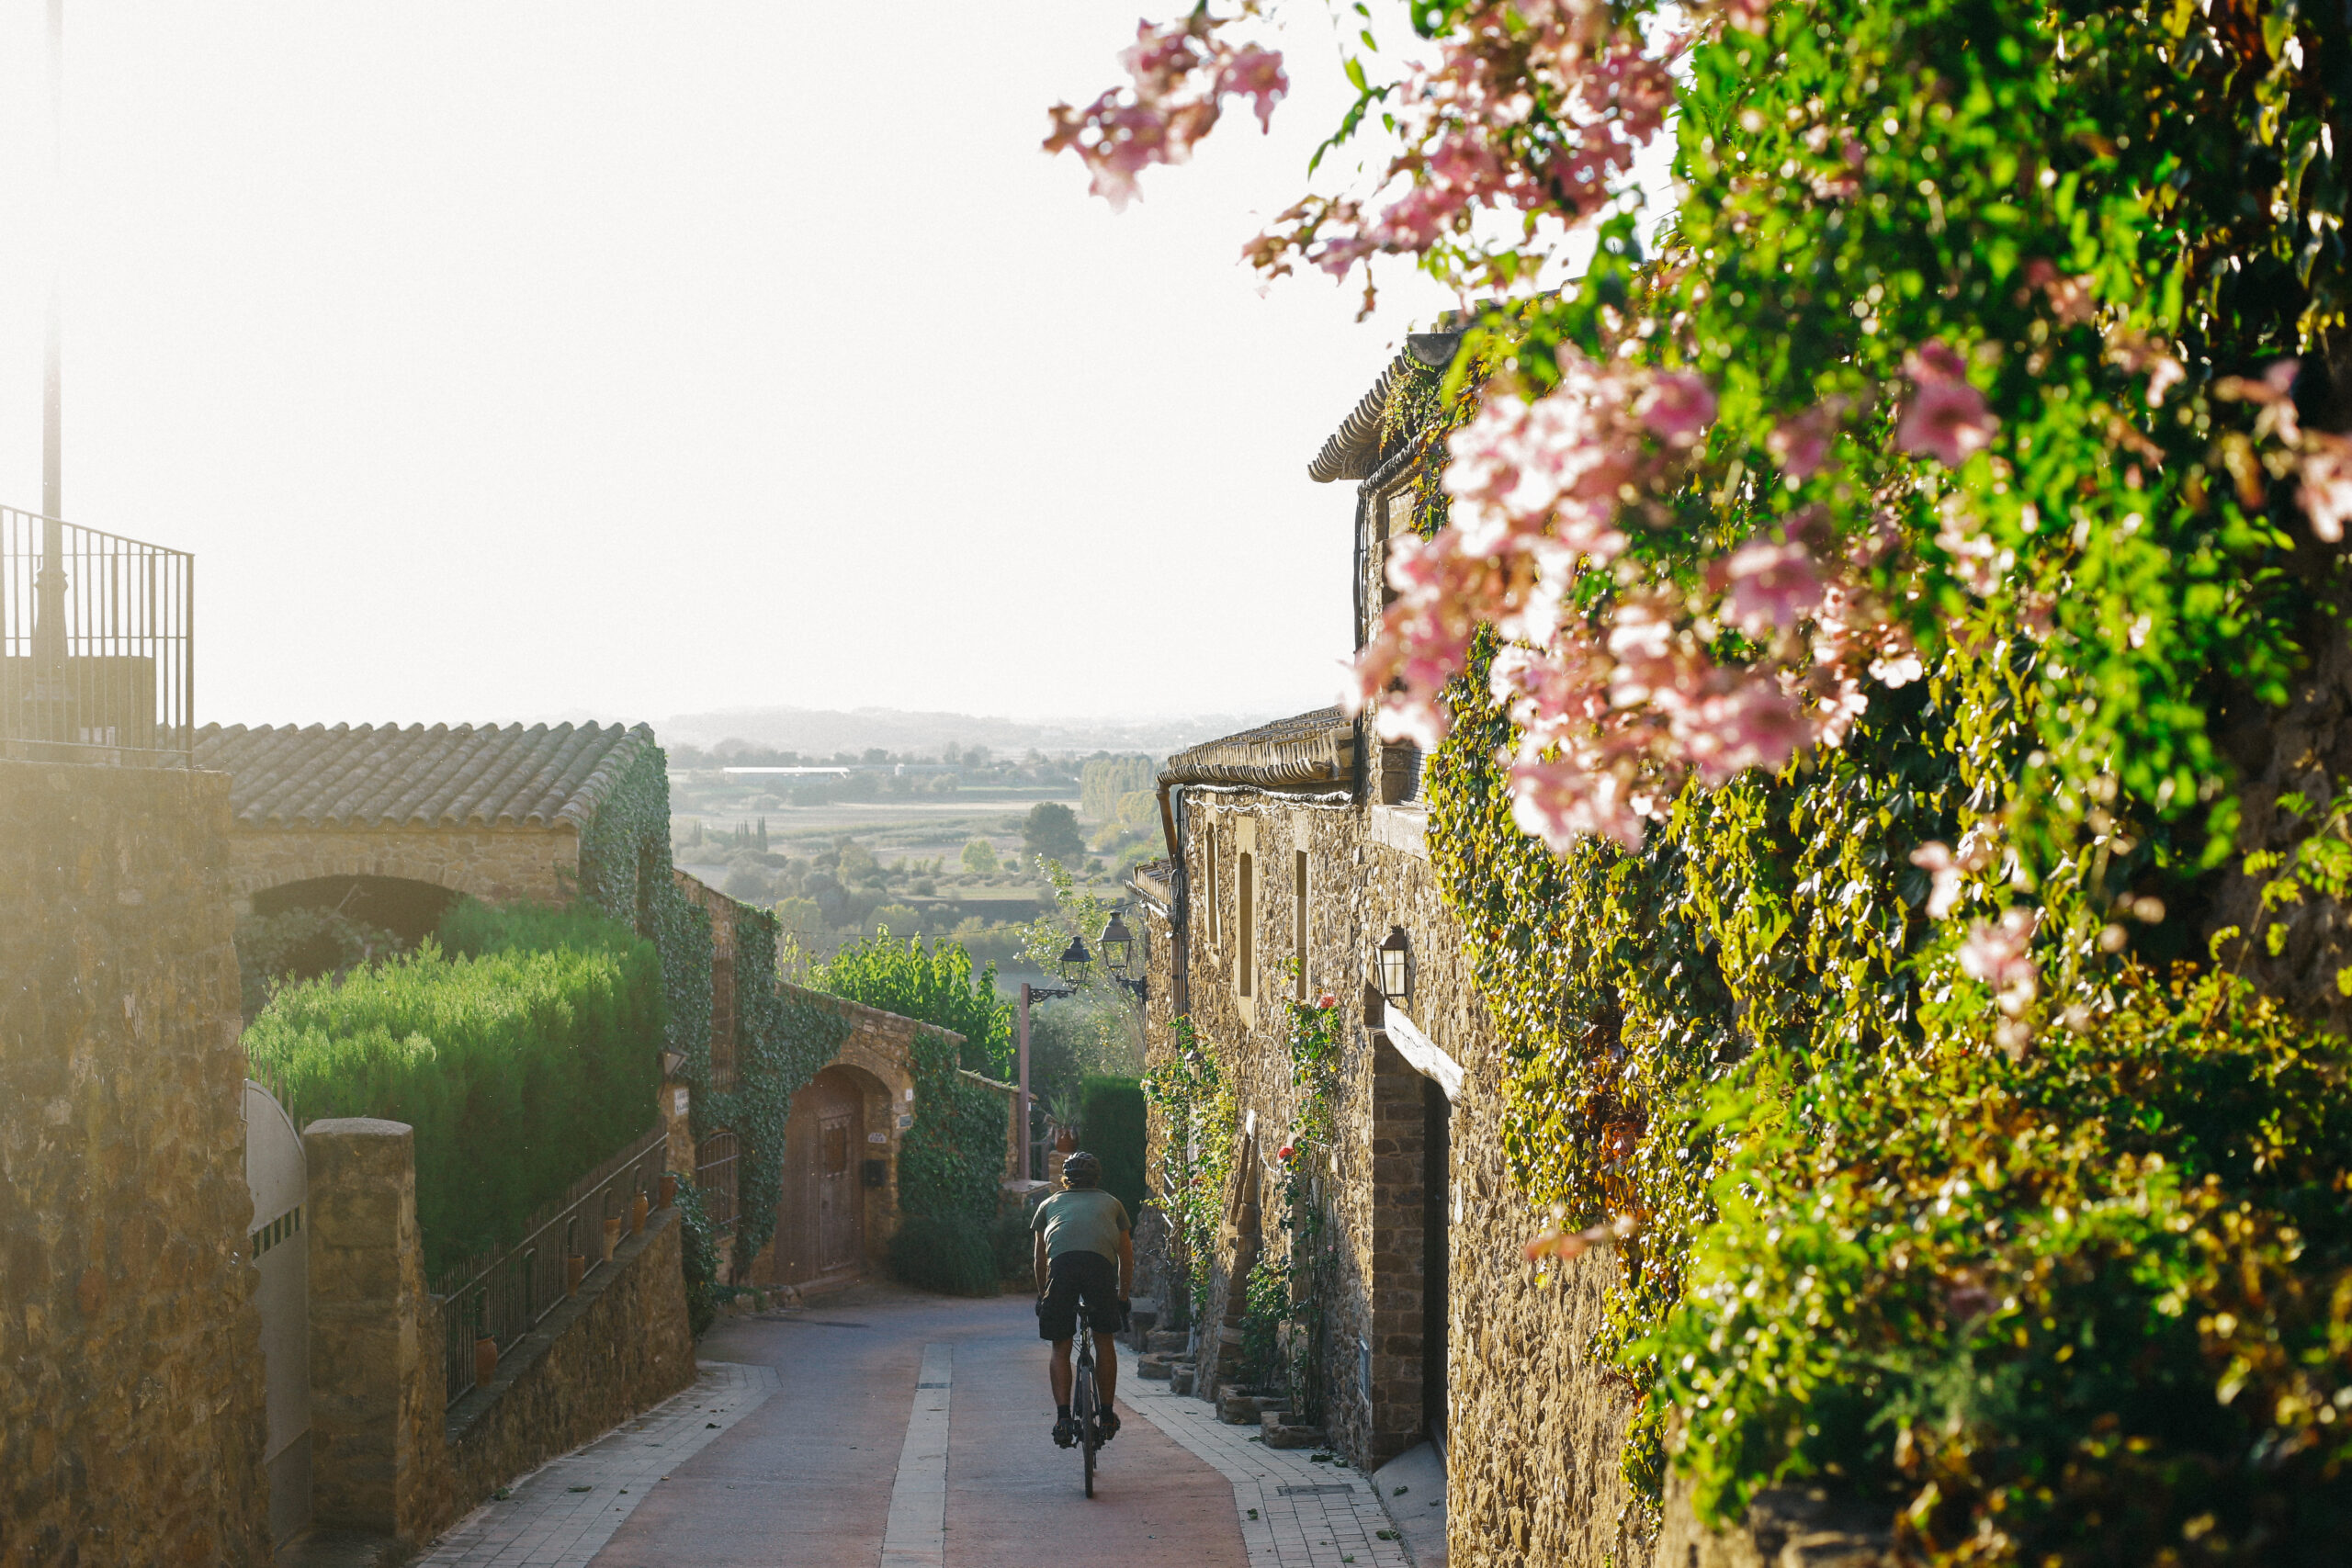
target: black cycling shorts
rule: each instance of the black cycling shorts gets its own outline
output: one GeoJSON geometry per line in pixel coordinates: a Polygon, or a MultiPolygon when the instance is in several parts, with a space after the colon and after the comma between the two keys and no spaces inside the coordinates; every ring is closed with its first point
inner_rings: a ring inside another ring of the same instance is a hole
{"type": "Polygon", "coordinates": [[[1097,1333],[1116,1333],[1122,1326],[1122,1312],[1117,1292],[1117,1264],[1098,1253],[1087,1251],[1064,1253],[1050,1261],[1047,1291],[1038,1308],[1040,1337],[1049,1342],[1073,1339],[1082,1301],[1089,1325],[1097,1333]]]}

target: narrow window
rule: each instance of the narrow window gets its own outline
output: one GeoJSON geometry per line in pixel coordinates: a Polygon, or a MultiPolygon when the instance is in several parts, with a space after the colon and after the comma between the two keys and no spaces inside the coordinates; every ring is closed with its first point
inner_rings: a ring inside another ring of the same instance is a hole
{"type": "Polygon", "coordinates": [[[1204,857],[1205,873],[1208,937],[1213,945],[1222,941],[1221,890],[1216,830],[1212,826],[1204,834],[1204,857]]]}
{"type": "Polygon", "coordinates": [[[1307,852],[1301,850],[1295,852],[1293,942],[1295,996],[1303,1003],[1309,997],[1308,968],[1309,919],[1308,915],[1309,874],[1307,852]]]}
{"type": "Polygon", "coordinates": [[[1237,911],[1238,955],[1238,994],[1245,998],[1253,996],[1254,931],[1253,905],[1253,855],[1242,852],[1238,858],[1237,886],[1237,911]]]}

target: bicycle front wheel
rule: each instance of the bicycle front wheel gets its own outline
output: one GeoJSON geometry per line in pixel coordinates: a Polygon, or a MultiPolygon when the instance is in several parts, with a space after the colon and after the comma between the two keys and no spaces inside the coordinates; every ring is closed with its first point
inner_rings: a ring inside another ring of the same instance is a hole
{"type": "Polygon", "coordinates": [[[1075,1392],[1075,1406],[1083,1460],[1084,1495],[1090,1498],[1093,1497],[1098,1438],[1096,1395],[1091,1383],[1092,1367],[1081,1368],[1080,1386],[1075,1392]]]}

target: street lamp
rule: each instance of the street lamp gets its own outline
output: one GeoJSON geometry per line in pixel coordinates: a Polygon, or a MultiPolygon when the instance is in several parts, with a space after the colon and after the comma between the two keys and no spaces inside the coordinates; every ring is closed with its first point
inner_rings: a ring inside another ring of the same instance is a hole
{"type": "Polygon", "coordinates": [[[1106,977],[1129,991],[1139,1000],[1148,998],[1148,978],[1143,976],[1130,974],[1134,960],[1134,940],[1120,913],[1114,908],[1100,939],[1106,977]]]}
{"type": "Polygon", "coordinates": [[[1063,980],[1073,987],[1082,986],[1087,980],[1091,964],[1091,957],[1080,936],[1073,934],[1071,941],[1060,956],[1058,971],[1063,980]]]}
{"type": "Polygon", "coordinates": [[[1385,1002],[1401,1004],[1408,994],[1409,970],[1409,942],[1403,927],[1393,925],[1390,934],[1375,950],[1379,988],[1385,1002]]]}

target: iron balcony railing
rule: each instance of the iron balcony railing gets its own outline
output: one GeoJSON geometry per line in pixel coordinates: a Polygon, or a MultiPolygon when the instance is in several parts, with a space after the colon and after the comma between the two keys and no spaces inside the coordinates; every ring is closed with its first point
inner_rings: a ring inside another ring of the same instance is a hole
{"type": "Polygon", "coordinates": [[[535,1213],[524,1240],[513,1247],[479,1256],[447,1268],[429,1287],[444,1307],[447,1404],[452,1405],[476,1386],[481,1339],[493,1340],[503,1357],[592,1273],[610,1264],[612,1247],[633,1232],[634,1204],[641,1195],[652,1213],[666,1159],[666,1132],[660,1124],[573,1183],[563,1197],[535,1213]],[[572,1276],[572,1258],[580,1258],[578,1279],[572,1276]]]}
{"type": "Polygon", "coordinates": [[[32,759],[188,765],[193,737],[193,555],[0,506],[0,754],[32,759]]]}

